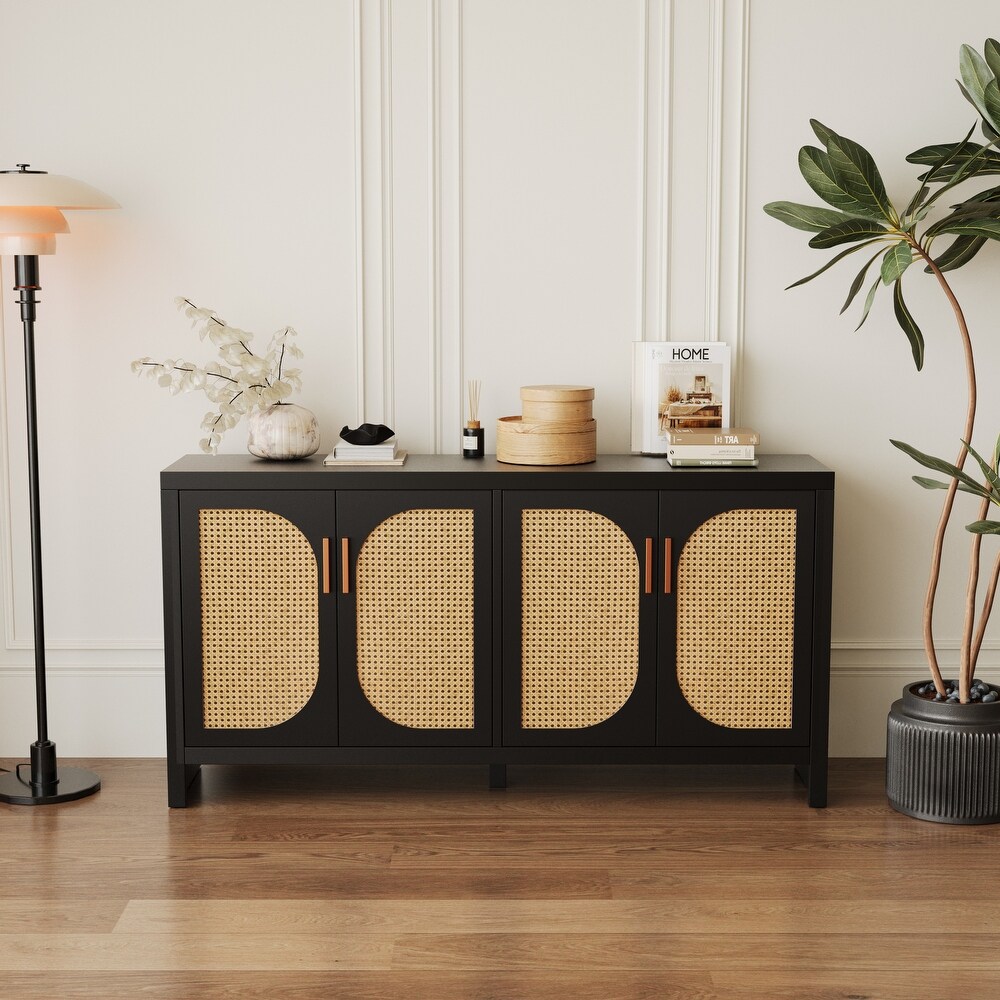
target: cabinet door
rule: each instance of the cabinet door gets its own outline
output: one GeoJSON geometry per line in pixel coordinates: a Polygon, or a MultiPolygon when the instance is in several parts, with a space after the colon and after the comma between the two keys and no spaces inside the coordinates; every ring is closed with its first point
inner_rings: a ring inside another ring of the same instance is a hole
{"type": "Polygon", "coordinates": [[[726,491],[661,492],[660,526],[670,558],[660,589],[658,744],[691,746],[785,746],[808,744],[811,679],[814,524],[814,494],[810,492],[726,491]]]}
{"type": "Polygon", "coordinates": [[[338,491],[339,558],[348,567],[340,582],[340,733],[344,745],[489,745],[492,736],[491,707],[491,493],[450,491],[338,491]]]}
{"type": "Polygon", "coordinates": [[[504,557],[503,576],[503,728],[505,744],[519,745],[651,745],[654,741],[655,703],[655,625],[654,548],[657,494],[649,491],[507,491],[503,500],[504,557]]]}
{"type": "Polygon", "coordinates": [[[318,491],[288,492],[186,491],[180,493],[185,742],[191,746],[299,746],[332,745],[337,743],[335,605],[320,592],[323,537],[335,533],[332,494],[318,491]]]}

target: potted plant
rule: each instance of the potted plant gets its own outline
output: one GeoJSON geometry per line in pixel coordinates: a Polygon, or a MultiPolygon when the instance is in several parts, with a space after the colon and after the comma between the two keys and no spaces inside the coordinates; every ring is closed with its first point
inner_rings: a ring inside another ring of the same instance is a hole
{"type": "Polygon", "coordinates": [[[176,303],[199,331],[200,338],[209,340],[218,350],[221,361],[203,366],[181,359],[155,360],[149,357],[138,358],[131,364],[132,372],[151,379],[174,394],[187,391],[202,391],[217,407],[205,415],[201,425],[207,436],[200,441],[202,451],[215,455],[224,433],[247,415],[249,425],[248,450],[257,457],[271,459],[303,458],[315,453],[319,446],[319,432],[315,416],[306,408],[283,401],[293,390],[302,388],[300,369],[285,367],[286,358],[300,358],[303,352],[290,341],[297,331],[288,326],[275,332],[263,354],[258,356],[251,349],[252,334],[229,325],[212,310],[198,307],[185,298],[177,298],[176,303]]]}
{"type": "Polygon", "coordinates": [[[1000,43],[988,38],[982,54],[965,44],[960,50],[961,91],[980,116],[961,142],[927,144],[906,158],[923,168],[917,190],[901,210],[889,197],[875,161],[865,148],[818,122],[810,122],[820,144],[801,148],[798,163],[805,181],[827,205],[819,207],[781,201],[765,205],[766,213],[794,228],[814,233],[808,246],[824,250],[842,248],[819,269],[788,287],[805,284],[851,254],[865,252],[865,262],[851,283],[842,313],[857,299],[876,260],[878,274],[866,290],[858,328],[865,322],[880,288],[891,289],[895,318],[906,337],[918,371],[924,364],[925,337],[903,298],[903,279],[914,262],[934,278],[953,310],[964,354],[968,398],[956,461],[945,462],[898,440],[891,443],[947,480],[913,476],[919,486],[946,494],[935,533],[923,618],[923,639],[931,680],[908,685],[888,716],[887,789],[891,805],[904,813],[941,822],[976,823],[1000,821],[1000,690],[975,680],[976,663],[1000,578],[1000,554],[993,563],[981,609],[977,610],[982,535],[1000,532],[1000,522],[986,520],[990,503],[1000,504],[1000,441],[986,460],[973,447],[978,382],[967,320],[947,274],[969,263],[989,241],[1000,240],[1000,186],[980,188],[957,201],[960,184],[1000,173],[1000,43]],[[946,531],[959,490],[980,498],[979,518],[966,526],[971,535],[959,677],[950,683],[942,678],[934,641],[933,618],[946,531]],[[977,124],[981,126],[986,143],[971,140],[977,124]],[[976,466],[974,476],[964,470],[970,453],[976,466]]]}

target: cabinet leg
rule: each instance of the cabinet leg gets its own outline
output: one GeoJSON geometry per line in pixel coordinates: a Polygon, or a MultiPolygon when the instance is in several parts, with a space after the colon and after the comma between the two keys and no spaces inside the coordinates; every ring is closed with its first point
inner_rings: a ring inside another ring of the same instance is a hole
{"type": "Polygon", "coordinates": [[[168,766],[168,805],[172,808],[182,808],[188,806],[188,789],[198,776],[200,772],[200,765],[176,764],[170,762],[168,766]]]}
{"type": "Polygon", "coordinates": [[[492,789],[505,789],[507,786],[507,764],[489,764],[489,787],[492,789]]]}
{"type": "Polygon", "coordinates": [[[827,761],[808,765],[795,765],[795,774],[807,788],[807,797],[808,805],[813,808],[825,808],[827,804],[827,761]]]}

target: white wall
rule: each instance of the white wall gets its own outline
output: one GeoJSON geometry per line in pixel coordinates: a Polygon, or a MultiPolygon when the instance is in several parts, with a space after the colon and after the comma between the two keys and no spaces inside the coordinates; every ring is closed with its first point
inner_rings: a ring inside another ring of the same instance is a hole
{"type": "MultiPolygon", "coordinates": [[[[936,502],[907,481],[914,469],[886,443],[894,435],[941,454],[956,450],[963,378],[953,323],[930,279],[908,282],[928,339],[928,370],[917,376],[886,299],[860,334],[838,312],[854,267],[788,293],[782,287],[822,263],[800,235],[766,218],[759,207],[769,199],[813,200],[795,166],[814,116],[870,147],[901,200],[914,180],[904,153],[929,141],[959,138],[973,118],[955,86],[958,44],[998,33],[990,0],[965,0],[941,20],[931,0],[837,0],[836,6],[776,0],[218,0],[32,0],[0,0],[0,159],[82,178],[120,199],[120,213],[76,213],[55,257],[43,259],[38,349],[51,729],[62,754],[153,755],[163,752],[158,470],[197,446],[203,399],[169,396],[128,373],[134,356],[208,356],[172,303],[179,293],[264,336],[286,322],[299,329],[305,380],[301,401],[319,416],[327,449],[344,423],[385,419],[412,451],[456,451],[464,379],[482,376],[484,420],[517,411],[519,385],[547,381],[594,383],[602,452],[628,450],[629,344],[633,339],[724,339],[736,349],[739,419],[760,428],[769,451],[810,452],[838,471],[832,748],[839,755],[881,753],[885,709],[906,680],[923,675],[919,617],[936,502]]],[[[2,263],[0,455],[0,754],[23,755],[33,732],[20,332],[8,260],[2,263]]],[[[979,338],[983,376],[997,367],[986,289],[997,255],[986,252],[955,281],[979,338]]],[[[946,571],[938,630],[946,661],[953,662],[959,621],[946,594],[964,589],[958,561],[946,571]]],[[[1000,403],[985,390],[980,410],[984,441],[1000,423],[1000,403]]],[[[997,639],[984,652],[986,676],[1000,677],[997,639]]],[[[243,450],[245,430],[231,431],[223,450],[243,450]]]]}

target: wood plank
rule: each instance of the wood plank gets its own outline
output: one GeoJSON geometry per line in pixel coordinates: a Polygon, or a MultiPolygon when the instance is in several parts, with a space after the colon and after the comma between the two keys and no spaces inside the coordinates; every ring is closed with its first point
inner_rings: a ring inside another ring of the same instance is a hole
{"type": "MultiPolygon", "coordinates": [[[[595,971],[634,970],[728,973],[746,978],[778,969],[798,969],[811,975],[813,971],[900,972],[912,975],[916,950],[912,934],[759,934],[749,931],[739,935],[673,934],[580,934],[523,934],[405,935],[395,939],[393,969],[530,970],[571,973],[584,967],[595,971]]],[[[981,972],[1000,976],[1000,956],[992,933],[943,933],[934,935],[933,965],[937,971],[981,972]]]]}
{"type": "Polygon", "coordinates": [[[44,934],[80,931],[106,933],[112,931],[121,918],[126,907],[125,900],[107,900],[98,898],[78,899],[57,898],[53,899],[25,897],[15,898],[0,898],[0,934],[15,933],[31,933],[44,934]]]}
{"type": "Polygon", "coordinates": [[[394,938],[388,936],[368,935],[300,935],[290,938],[275,932],[261,935],[236,935],[216,932],[207,934],[92,934],[54,934],[50,935],[14,934],[0,935],[0,971],[143,970],[177,971],[198,970],[355,969],[384,969],[389,967],[394,938]]]}
{"type": "Polygon", "coordinates": [[[971,914],[967,902],[932,899],[792,900],[780,898],[749,900],[733,898],[707,901],[685,900],[348,900],[132,900],[126,907],[113,932],[141,935],[194,933],[209,935],[223,928],[228,935],[260,935],[279,927],[284,936],[320,934],[426,934],[431,927],[435,935],[509,934],[526,935],[626,935],[633,934],[740,935],[751,929],[753,934],[808,935],[877,934],[890,925],[897,934],[922,935],[930,925],[944,931],[985,934],[1000,923],[1000,901],[981,901],[971,914]]]}
{"type": "Polygon", "coordinates": [[[981,972],[939,972],[932,969],[858,973],[847,967],[832,973],[796,970],[748,975],[668,972],[501,972],[405,971],[187,972],[51,972],[30,975],[8,974],[4,980],[4,1000],[104,1000],[109,997],[150,1000],[316,1000],[350,996],[351,1000],[385,1000],[389,997],[405,997],[409,1000],[525,1000],[532,997],[571,998],[575,1000],[787,1000],[958,1000],[994,1000],[1000,993],[1000,976],[981,972]]]}

